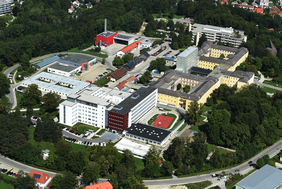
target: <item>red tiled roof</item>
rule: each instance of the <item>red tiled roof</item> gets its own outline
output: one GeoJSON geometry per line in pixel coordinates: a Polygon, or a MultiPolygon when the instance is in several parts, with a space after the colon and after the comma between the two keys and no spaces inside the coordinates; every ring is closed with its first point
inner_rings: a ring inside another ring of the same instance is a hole
{"type": "Polygon", "coordinates": [[[278,13],[276,14],[282,13],[282,12],[279,8],[275,7],[271,7],[270,10],[269,14],[278,13]]]}
{"type": "Polygon", "coordinates": [[[124,81],[119,83],[120,84],[116,87],[120,90],[123,89],[125,84],[127,83],[127,80],[124,81]]]}
{"type": "Polygon", "coordinates": [[[126,69],[122,67],[123,68],[121,68],[117,70],[111,74],[112,77],[117,80],[124,76],[127,72],[127,70],[126,69]]]}
{"type": "Polygon", "coordinates": [[[125,84],[128,82],[129,82],[136,79],[136,77],[135,76],[131,76],[131,77],[126,80],[125,79],[122,83],[121,81],[117,87],[119,90],[123,89],[125,84]]]}
{"type": "Polygon", "coordinates": [[[134,76],[132,76],[126,80],[129,82],[136,79],[136,77],[134,76]]]}
{"type": "Polygon", "coordinates": [[[274,31],[274,29],[272,28],[270,28],[267,30],[274,31]]]}
{"type": "Polygon", "coordinates": [[[222,4],[227,4],[229,2],[226,0],[222,0],[221,3],[222,4]]]}
{"type": "Polygon", "coordinates": [[[107,182],[96,184],[94,182],[92,186],[87,186],[83,188],[85,189],[113,189],[113,188],[110,182],[109,181],[105,181],[107,182]]]}
{"type": "Polygon", "coordinates": [[[254,8],[254,6],[250,5],[239,4],[238,6],[241,8],[242,7],[246,7],[252,9],[250,8],[254,8]]]}
{"type": "Polygon", "coordinates": [[[263,13],[263,8],[256,8],[252,11],[258,13],[263,13]]]}
{"type": "Polygon", "coordinates": [[[29,174],[29,176],[35,178],[36,182],[40,183],[45,184],[50,177],[50,176],[43,172],[33,170],[33,172],[32,170],[29,174]],[[39,177],[40,178],[37,178],[37,176],[39,177]],[[34,175],[35,173],[36,175],[36,176],[34,175]],[[40,177],[38,176],[39,175],[40,175],[40,177]]]}
{"type": "Polygon", "coordinates": [[[121,51],[125,53],[129,52],[130,51],[138,46],[138,44],[143,44],[139,41],[137,41],[127,46],[120,50],[121,51]]]}

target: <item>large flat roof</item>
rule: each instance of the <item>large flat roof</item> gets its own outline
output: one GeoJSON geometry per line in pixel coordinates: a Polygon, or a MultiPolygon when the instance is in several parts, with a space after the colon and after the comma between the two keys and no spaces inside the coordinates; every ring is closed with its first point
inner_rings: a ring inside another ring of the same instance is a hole
{"type": "Polygon", "coordinates": [[[70,72],[76,69],[77,67],[65,64],[56,63],[50,66],[49,67],[49,68],[58,70],[66,72],[70,72]]]}
{"type": "Polygon", "coordinates": [[[123,115],[127,113],[140,102],[149,95],[156,90],[157,90],[157,88],[148,86],[142,86],[141,88],[136,91],[136,92],[132,94],[120,103],[117,105],[113,107],[112,112],[118,113],[123,115]]]}
{"type": "Polygon", "coordinates": [[[99,36],[108,38],[106,37],[108,37],[115,34],[116,32],[109,31],[105,31],[99,34],[97,35],[99,36]]]}
{"type": "Polygon", "coordinates": [[[134,155],[143,158],[145,157],[151,147],[151,145],[145,144],[134,142],[126,138],[124,138],[120,140],[115,146],[119,151],[130,150],[133,154],[134,155]]]}
{"type": "Polygon", "coordinates": [[[24,81],[23,83],[28,85],[33,84],[39,85],[37,86],[40,87],[63,93],[69,94],[74,93],[90,85],[88,82],[85,82],[69,78],[57,75],[52,74],[50,73],[42,72],[24,81]],[[58,82],[70,84],[76,86],[73,88],[69,88],[57,85],[56,85],[58,82]],[[41,78],[43,78],[51,80],[53,82],[48,83],[43,81],[38,80],[41,78]]]}
{"type": "Polygon", "coordinates": [[[116,39],[129,40],[135,37],[132,36],[120,34],[117,34],[114,38],[116,39]]]}
{"type": "Polygon", "coordinates": [[[178,57],[186,57],[190,54],[195,51],[198,51],[198,48],[196,47],[191,46],[185,50],[178,55],[178,57]]]}
{"type": "Polygon", "coordinates": [[[79,64],[88,62],[96,58],[86,55],[78,54],[74,54],[70,56],[68,56],[61,58],[61,60],[65,60],[66,61],[75,63],[79,64]]]}
{"type": "Polygon", "coordinates": [[[238,186],[245,189],[272,189],[276,188],[280,185],[282,184],[282,172],[281,170],[266,164],[265,166],[253,173],[247,177],[236,184],[236,186],[238,186]]]}
{"type": "Polygon", "coordinates": [[[54,56],[52,57],[47,59],[37,64],[36,65],[41,68],[61,58],[57,57],[59,56],[54,56]]]}
{"type": "Polygon", "coordinates": [[[170,130],[163,129],[158,127],[147,125],[140,123],[136,123],[138,124],[132,124],[131,127],[130,127],[125,130],[128,134],[131,134],[137,136],[142,137],[147,139],[156,141],[161,142],[168,136],[172,133],[171,132],[170,130]]]}

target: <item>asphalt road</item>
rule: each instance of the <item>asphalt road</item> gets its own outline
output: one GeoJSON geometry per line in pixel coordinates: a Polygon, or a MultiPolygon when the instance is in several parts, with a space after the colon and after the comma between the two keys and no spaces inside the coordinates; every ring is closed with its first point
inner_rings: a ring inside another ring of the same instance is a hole
{"type": "Polygon", "coordinates": [[[254,82],[256,84],[260,86],[261,87],[266,87],[274,89],[281,91],[282,91],[282,88],[270,85],[262,83],[255,79],[254,82]]]}
{"type": "MultiPolygon", "coordinates": [[[[46,173],[52,177],[54,177],[57,173],[44,170],[35,168],[21,163],[15,161],[7,157],[5,157],[1,155],[0,156],[0,163],[1,163],[6,165],[12,168],[18,169],[19,170],[23,170],[23,171],[28,173],[32,171],[33,170],[41,171],[46,173]]],[[[1,168],[1,164],[0,165],[1,168]]]]}
{"type": "MultiPolygon", "coordinates": [[[[157,185],[176,185],[188,183],[192,182],[196,182],[208,180],[209,180],[213,181],[217,179],[211,177],[211,174],[215,173],[219,174],[223,172],[221,171],[219,172],[212,172],[209,174],[207,174],[196,176],[181,178],[168,179],[154,180],[144,180],[144,182],[146,186],[157,185]]],[[[279,153],[282,148],[281,149],[282,144],[282,140],[281,140],[276,143],[263,151],[246,162],[236,167],[224,170],[226,174],[231,173],[235,173],[236,168],[237,169],[241,170],[238,172],[241,174],[245,174],[254,169],[254,168],[247,163],[250,161],[254,163],[260,158],[263,156],[268,154],[271,158],[272,157],[279,153]]]]}

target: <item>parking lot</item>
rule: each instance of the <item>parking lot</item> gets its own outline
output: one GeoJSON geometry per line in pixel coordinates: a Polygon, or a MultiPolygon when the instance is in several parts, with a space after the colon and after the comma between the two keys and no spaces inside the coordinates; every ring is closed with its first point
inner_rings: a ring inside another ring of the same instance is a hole
{"type": "Polygon", "coordinates": [[[126,47],[126,45],[114,43],[114,44],[111,45],[102,50],[102,51],[106,53],[110,56],[111,56],[115,55],[118,51],[125,47],[126,47]]]}
{"type": "Polygon", "coordinates": [[[102,63],[99,62],[95,64],[96,65],[91,66],[89,70],[84,72],[79,76],[75,75],[74,78],[75,78],[82,81],[90,80],[90,81],[94,82],[94,79],[99,75],[105,72],[109,72],[109,70],[107,70],[107,66],[102,64],[102,63]]]}
{"type": "Polygon", "coordinates": [[[0,163],[0,172],[9,176],[15,177],[15,178],[19,175],[17,174],[19,170],[14,168],[14,169],[11,167],[7,165],[2,163],[1,165],[0,163]]]}

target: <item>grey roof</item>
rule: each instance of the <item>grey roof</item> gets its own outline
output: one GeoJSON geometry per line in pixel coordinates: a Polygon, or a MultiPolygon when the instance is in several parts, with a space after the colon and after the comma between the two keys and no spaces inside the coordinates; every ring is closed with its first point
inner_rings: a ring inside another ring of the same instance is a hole
{"type": "Polygon", "coordinates": [[[186,57],[193,52],[197,50],[198,50],[198,48],[193,46],[191,46],[185,50],[178,55],[178,57],[186,57]]]}
{"type": "Polygon", "coordinates": [[[128,40],[133,38],[133,36],[124,35],[120,34],[118,34],[114,37],[115,39],[118,38],[125,40],[128,40]]]}
{"type": "Polygon", "coordinates": [[[142,54],[137,57],[134,57],[134,59],[129,61],[128,60],[128,64],[127,62],[125,66],[124,66],[126,70],[128,67],[128,71],[133,69],[136,65],[140,64],[142,61],[146,61],[147,59],[150,55],[146,52],[142,54]]]}
{"type": "Polygon", "coordinates": [[[164,94],[176,97],[182,97],[189,98],[190,96],[189,94],[178,91],[168,90],[170,89],[159,88],[158,91],[158,93],[164,94]]]}
{"type": "Polygon", "coordinates": [[[35,84],[39,86],[37,87],[41,87],[55,91],[68,94],[74,93],[81,90],[86,87],[90,85],[88,82],[85,82],[69,78],[45,72],[42,72],[24,81],[23,83],[28,85],[33,84],[35,84]],[[73,88],[69,88],[57,85],[56,85],[58,82],[70,84],[76,86],[73,88]],[[49,83],[38,80],[41,78],[43,78],[51,80],[52,82],[49,83]]]}
{"type": "Polygon", "coordinates": [[[94,59],[96,59],[92,57],[87,55],[77,54],[73,54],[73,55],[61,58],[60,60],[64,60],[68,62],[72,62],[80,65],[81,63],[85,63],[90,61],[94,59]]]}
{"type": "Polygon", "coordinates": [[[242,187],[240,188],[247,189],[273,189],[278,187],[278,186],[282,184],[282,172],[281,170],[271,166],[267,164],[263,167],[250,175],[236,184],[235,186],[242,187]]]}
{"type": "Polygon", "coordinates": [[[213,85],[219,81],[219,79],[215,77],[210,77],[212,76],[208,77],[206,81],[204,82],[191,93],[189,98],[187,99],[196,101],[199,100],[213,85]]]}
{"type": "Polygon", "coordinates": [[[206,61],[214,63],[222,64],[226,64],[226,60],[216,58],[210,57],[200,56],[199,60],[204,61],[206,61]]]}
{"type": "Polygon", "coordinates": [[[57,57],[59,56],[54,56],[37,64],[36,65],[41,68],[61,58],[57,57]]]}
{"type": "Polygon", "coordinates": [[[70,72],[76,69],[77,67],[69,65],[65,65],[64,63],[64,65],[59,63],[56,63],[50,66],[49,67],[49,68],[59,70],[66,72],[70,72]]]}
{"type": "Polygon", "coordinates": [[[106,37],[108,37],[114,34],[115,34],[115,32],[109,31],[105,31],[99,34],[97,35],[99,36],[108,38],[106,37]]]}
{"type": "Polygon", "coordinates": [[[149,95],[156,90],[158,90],[154,87],[148,86],[142,86],[141,88],[137,90],[132,94],[117,105],[112,108],[111,112],[113,112],[118,113],[123,115],[127,113],[140,102],[149,95]]]}
{"type": "Polygon", "coordinates": [[[162,142],[165,138],[171,134],[171,131],[169,130],[164,129],[157,127],[143,124],[139,123],[135,124],[132,124],[131,127],[127,128],[125,131],[129,134],[137,136],[151,140],[153,140],[158,142],[162,142]]]}
{"type": "Polygon", "coordinates": [[[157,82],[152,85],[159,88],[160,88],[165,84],[171,83],[171,82],[176,80],[180,78],[185,78],[202,82],[205,81],[206,78],[201,76],[190,74],[189,74],[174,70],[170,70],[166,72],[157,82]]]}

